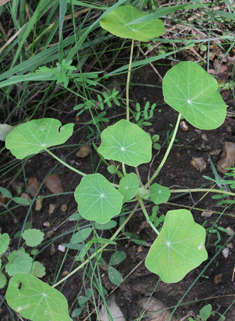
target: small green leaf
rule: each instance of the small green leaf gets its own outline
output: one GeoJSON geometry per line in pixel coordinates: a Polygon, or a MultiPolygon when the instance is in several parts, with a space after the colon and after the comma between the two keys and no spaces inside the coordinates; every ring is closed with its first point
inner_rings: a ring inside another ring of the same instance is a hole
{"type": "Polygon", "coordinates": [[[167,202],[170,196],[170,191],[168,187],[165,187],[160,185],[156,183],[150,186],[150,198],[154,203],[158,205],[159,204],[167,202]]]}
{"type": "Polygon", "coordinates": [[[3,233],[5,234],[0,235],[0,255],[4,253],[4,251],[5,253],[9,245],[10,241],[9,235],[7,233],[3,233]]]}
{"type": "Polygon", "coordinates": [[[79,229],[79,231],[72,236],[70,243],[73,244],[81,243],[85,241],[90,235],[92,231],[92,228],[85,228],[83,229],[79,229]]]}
{"type": "Polygon", "coordinates": [[[80,308],[76,308],[78,309],[73,310],[72,315],[70,315],[74,318],[77,317],[82,313],[82,309],[80,308]]]}
{"type": "Polygon", "coordinates": [[[13,197],[12,200],[18,204],[21,205],[25,206],[28,205],[29,206],[30,204],[31,203],[27,200],[21,197],[13,197]]]}
{"type": "Polygon", "coordinates": [[[20,314],[20,316],[33,321],[71,321],[68,312],[68,305],[67,301],[63,295],[58,291],[35,277],[31,275],[23,273],[18,273],[13,276],[10,280],[6,295],[6,299],[9,306],[20,314]]]}
{"type": "Polygon", "coordinates": [[[36,154],[45,149],[56,145],[63,144],[72,135],[73,129],[74,124],[67,124],[61,127],[61,122],[58,120],[50,118],[44,118],[39,120],[33,120],[16,127],[7,135],[6,142],[6,148],[9,149],[14,156],[19,159],[22,159],[29,155],[36,154]]]}
{"type": "Polygon", "coordinates": [[[139,186],[139,181],[137,175],[134,173],[129,173],[131,174],[127,174],[120,180],[119,187],[119,191],[124,197],[123,202],[125,202],[128,200],[132,199],[136,194],[138,190],[139,186]]]}
{"type": "Polygon", "coordinates": [[[151,139],[148,134],[144,131],[137,125],[123,119],[119,121],[114,125],[110,126],[101,133],[101,137],[102,143],[98,150],[99,152],[104,158],[119,161],[131,166],[137,166],[141,164],[150,162],[152,155],[152,143],[151,139]]]}
{"type": "Polygon", "coordinates": [[[24,231],[22,235],[23,239],[26,241],[26,245],[32,247],[39,245],[42,242],[44,235],[45,234],[38,229],[28,229],[24,231]]]}
{"type": "Polygon", "coordinates": [[[0,193],[7,198],[11,198],[10,199],[12,198],[12,194],[10,193],[11,192],[6,189],[2,187],[0,187],[0,193]]]}
{"type": "Polygon", "coordinates": [[[1,289],[6,285],[7,281],[6,277],[1,271],[0,274],[0,289],[1,289]]]}
{"type": "Polygon", "coordinates": [[[203,307],[200,311],[200,317],[201,317],[203,321],[206,320],[204,321],[208,320],[208,319],[211,315],[212,311],[212,307],[211,304],[207,304],[207,305],[203,307]]]}
{"type": "Polygon", "coordinates": [[[168,71],[163,80],[163,92],[166,103],[179,112],[194,126],[201,129],[214,129],[219,127],[224,122],[226,114],[226,106],[218,90],[218,85],[217,81],[195,62],[186,61],[188,62],[181,62],[168,71]]]}
{"type": "Polygon", "coordinates": [[[146,266],[150,271],[159,275],[163,282],[169,283],[178,282],[190,271],[202,263],[208,256],[204,245],[205,241],[206,233],[205,229],[200,225],[194,222],[192,214],[187,210],[181,209],[179,210],[173,210],[167,212],[162,230],[150,249],[145,262],[146,266]]]}
{"type": "Polygon", "coordinates": [[[110,280],[113,284],[117,285],[121,284],[121,283],[123,279],[121,274],[113,267],[109,266],[108,269],[108,275],[110,280]]]}
{"type": "Polygon", "coordinates": [[[6,272],[11,276],[17,273],[21,272],[26,273],[30,273],[30,272],[32,268],[32,259],[28,254],[21,250],[17,250],[19,251],[13,251],[13,252],[9,254],[8,259],[9,263],[6,264],[6,272]]]}
{"type": "Polygon", "coordinates": [[[124,253],[122,251],[118,251],[114,253],[113,254],[110,259],[109,261],[109,265],[113,265],[112,266],[119,264],[123,261],[124,261],[126,257],[124,253]]]}
{"type": "Polygon", "coordinates": [[[96,173],[97,174],[91,174],[83,177],[80,183],[77,187],[74,194],[76,200],[78,204],[78,210],[83,217],[88,220],[93,220],[100,224],[104,224],[108,222],[111,218],[119,214],[121,210],[122,206],[123,197],[110,183],[107,179],[100,174],[96,173]]]}
{"type": "Polygon", "coordinates": [[[148,41],[148,40],[159,36],[163,34],[165,30],[164,24],[161,20],[157,19],[152,20],[147,22],[136,24],[131,24],[127,26],[125,25],[132,21],[146,15],[138,10],[137,8],[127,5],[125,6],[120,6],[116,8],[109,13],[103,18],[99,21],[102,28],[119,37],[133,39],[141,41],[148,41]]]}
{"type": "Polygon", "coordinates": [[[41,278],[46,274],[46,270],[44,266],[39,262],[38,261],[34,261],[33,264],[32,270],[31,270],[30,274],[35,276],[36,277],[41,278]]]}

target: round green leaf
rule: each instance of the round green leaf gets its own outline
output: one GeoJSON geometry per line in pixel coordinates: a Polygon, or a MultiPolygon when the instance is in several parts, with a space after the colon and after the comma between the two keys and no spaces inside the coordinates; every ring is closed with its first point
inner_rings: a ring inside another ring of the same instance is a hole
{"type": "Polygon", "coordinates": [[[39,262],[38,261],[34,261],[33,264],[32,270],[31,270],[30,274],[35,276],[39,278],[41,278],[46,274],[46,270],[44,266],[39,262]]]}
{"type": "Polygon", "coordinates": [[[114,125],[110,126],[101,133],[101,137],[102,143],[98,150],[99,152],[104,158],[119,161],[131,166],[137,166],[143,163],[150,162],[152,155],[152,144],[150,136],[137,125],[123,119],[118,122],[114,125]]]}
{"type": "Polygon", "coordinates": [[[167,283],[179,282],[187,273],[202,263],[208,256],[204,245],[206,236],[205,229],[200,225],[194,222],[192,214],[187,210],[181,209],[179,210],[173,210],[167,212],[162,230],[150,249],[145,262],[146,266],[150,271],[159,275],[162,280],[167,283]]]}
{"type": "Polygon", "coordinates": [[[139,181],[137,175],[134,173],[129,173],[131,174],[126,174],[120,181],[119,187],[119,191],[124,197],[123,203],[124,202],[126,202],[128,200],[132,199],[136,194],[138,190],[139,186],[139,181]]]}
{"type": "Polygon", "coordinates": [[[16,127],[7,135],[6,140],[6,148],[9,149],[14,156],[19,159],[22,159],[29,155],[36,154],[45,149],[56,145],[63,144],[71,136],[73,132],[73,128],[74,124],[67,124],[61,127],[61,122],[58,120],[50,118],[45,118],[38,120],[33,120],[16,127]]]}
{"type": "Polygon", "coordinates": [[[121,284],[122,280],[123,280],[122,276],[119,271],[118,271],[113,267],[109,266],[108,269],[108,275],[110,280],[113,284],[117,285],[121,284]]]}
{"type": "Polygon", "coordinates": [[[142,13],[136,8],[129,5],[124,6],[120,6],[116,8],[106,15],[105,17],[100,20],[100,24],[102,28],[119,37],[133,39],[141,41],[147,41],[152,38],[158,37],[164,33],[165,29],[163,22],[159,19],[156,19],[142,23],[126,25],[130,22],[141,17],[146,16],[146,14],[142,13]]]}
{"type": "Polygon", "coordinates": [[[150,186],[150,198],[154,203],[158,205],[159,204],[167,202],[170,196],[170,191],[168,187],[165,187],[160,185],[156,183],[150,186]]]}
{"type": "Polygon", "coordinates": [[[100,174],[96,173],[97,174],[91,174],[83,177],[80,183],[77,187],[74,194],[76,200],[78,204],[78,210],[83,217],[88,220],[93,220],[101,224],[105,224],[113,217],[119,214],[121,210],[123,197],[110,183],[107,179],[100,174]]]}
{"type": "Polygon", "coordinates": [[[22,272],[26,273],[30,273],[32,266],[32,258],[26,253],[22,250],[17,250],[19,251],[13,251],[13,252],[9,254],[8,259],[9,263],[7,263],[6,268],[6,272],[11,276],[17,273],[22,272]]]}
{"type": "Polygon", "coordinates": [[[181,62],[168,71],[163,80],[163,92],[166,103],[179,112],[194,126],[201,129],[214,129],[220,126],[224,122],[226,114],[226,106],[218,90],[218,86],[217,81],[196,63],[188,61],[186,62],[181,62]]]}
{"type": "Polygon", "coordinates": [[[26,241],[26,245],[32,247],[39,245],[42,242],[44,235],[45,234],[38,229],[28,229],[24,231],[22,235],[23,239],[26,241]]]}
{"type": "Polygon", "coordinates": [[[68,306],[67,301],[63,295],[57,290],[42,282],[42,281],[31,275],[22,273],[18,273],[11,278],[9,284],[6,295],[6,299],[9,306],[20,314],[20,316],[33,321],[69,321],[71,320],[68,313],[68,306]]]}
{"type": "Polygon", "coordinates": [[[7,233],[3,233],[5,234],[0,235],[0,255],[4,253],[4,251],[5,253],[9,245],[10,241],[9,235],[7,233]]]}

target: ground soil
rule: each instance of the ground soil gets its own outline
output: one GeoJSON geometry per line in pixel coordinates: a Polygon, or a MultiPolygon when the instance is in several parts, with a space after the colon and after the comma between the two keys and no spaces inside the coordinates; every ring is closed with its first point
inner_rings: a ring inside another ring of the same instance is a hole
{"type": "MultiPolygon", "coordinates": [[[[128,321],[134,320],[140,313],[137,303],[139,299],[152,295],[161,300],[169,307],[177,307],[174,314],[179,320],[187,315],[192,310],[196,315],[205,304],[212,303],[213,309],[223,313],[234,299],[234,283],[233,279],[234,263],[234,248],[229,248],[230,254],[226,260],[221,251],[213,261],[209,261],[218,251],[218,247],[213,246],[218,237],[214,234],[207,238],[208,260],[200,266],[186,275],[182,281],[174,284],[164,284],[158,277],[147,270],[143,261],[149,251],[148,247],[138,245],[124,238],[117,243],[117,250],[125,252],[126,258],[118,268],[125,281],[115,290],[117,302],[128,321]],[[214,277],[222,273],[222,279],[219,283],[215,283],[214,277]],[[204,269],[203,276],[196,280],[199,274],[204,269]]],[[[46,269],[46,275],[42,280],[50,283],[56,278],[61,279],[63,271],[69,271],[75,268],[71,258],[76,255],[76,251],[70,250],[60,270],[57,270],[65,255],[57,250],[59,244],[69,241],[71,234],[65,234],[75,226],[74,222],[67,221],[62,224],[68,217],[77,211],[77,205],[73,193],[81,178],[65,167],[59,164],[46,153],[42,153],[34,157],[30,158],[24,166],[25,173],[21,172],[15,181],[23,181],[23,175],[28,179],[35,176],[41,183],[49,172],[58,174],[62,181],[65,194],[61,196],[53,196],[43,184],[39,194],[50,197],[44,198],[42,210],[36,213],[34,205],[30,211],[25,207],[18,207],[12,210],[17,219],[17,223],[9,213],[0,217],[2,233],[8,233],[12,236],[11,250],[16,249],[18,244],[13,238],[15,232],[20,229],[28,212],[33,227],[49,232],[54,230],[54,234],[45,242],[46,248],[40,247],[43,251],[37,256],[37,260],[43,263],[46,269]],[[48,212],[49,204],[55,204],[55,211],[50,216],[48,212]],[[61,211],[61,204],[68,204],[66,212],[61,211]],[[44,225],[45,221],[51,223],[47,229],[44,225]],[[55,248],[55,253],[51,252],[52,246],[50,242],[55,248]]],[[[219,129],[208,131],[199,131],[190,125],[188,131],[179,130],[176,141],[165,165],[155,182],[173,188],[196,188],[205,184],[210,185],[203,175],[214,178],[208,156],[211,150],[222,149],[224,141],[235,142],[235,119],[227,116],[224,123],[219,129]],[[191,165],[192,157],[203,158],[207,166],[202,173],[191,165]],[[203,135],[207,135],[207,141],[203,135]]],[[[134,72],[130,93],[130,97],[133,102],[139,102],[142,107],[148,102],[157,104],[151,126],[143,128],[148,132],[160,135],[161,151],[153,150],[154,159],[153,163],[140,166],[140,174],[144,184],[149,172],[153,173],[161,161],[167,146],[167,132],[171,133],[177,119],[177,112],[164,103],[159,77],[149,65],[134,72]],[[152,85],[152,87],[142,86],[141,84],[152,85]]],[[[100,161],[91,144],[91,154],[82,160],[75,156],[77,149],[71,151],[70,144],[87,143],[87,128],[80,125],[88,120],[85,114],[78,120],[75,113],[72,109],[74,102],[59,105],[56,113],[49,109],[45,116],[59,119],[63,124],[71,122],[75,123],[75,133],[64,148],[55,148],[53,153],[78,169],[87,173],[92,173],[95,168],[110,180],[112,175],[107,172],[106,165],[100,161]]],[[[224,206],[217,206],[217,200],[213,200],[211,194],[205,195],[201,193],[188,193],[183,195],[172,194],[172,199],[167,203],[160,206],[159,214],[163,214],[170,210],[188,206],[192,213],[196,222],[202,225],[205,221],[198,208],[223,213],[224,206]]],[[[148,243],[152,243],[156,238],[155,234],[145,221],[144,216],[139,209],[124,230],[137,234],[148,243]]],[[[57,287],[65,296],[71,306],[83,287],[83,272],[81,271],[69,278],[62,287],[57,287]]],[[[235,230],[234,216],[220,215],[214,213],[211,218],[207,219],[206,227],[211,226],[211,222],[219,218],[218,225],[224,228],[230,227],[235,230]]],[[[107,110],[107,118],[111,116],[110,123],[103,123],[106,127],[119,119],[119,114],[123,113],[123,109],[112,109],[107,110]]],[[[10,312],[5,303],[1,307],[0,320],[17,320],[16,316],[10,312]]],[[[104,287],[109,294],[115,287],[109,280],[106,270],[100,269],[104,287]]],[[[21,163],[13,170],[1,178],[4,188],[8,185],[21,167],[21,163]]],[[[232,94],[227,91],[222,94],[231,111],[235,111],[232,94]]],[[[161,62],[157,68],[162,77],[170,66],[163,66],[161,62]]],[[[224,232],[220,232],[221,240],[217,245],[223,245],[229,237],[224,232]]],[[[84,311],[76,320],[85,320],[88,312],[84,311]]],[[[210,156],[216,166],[220,156],[210,156]]],[[[107,263],[112,252],[105,252],[104,258],[107,263]]],[[[225,213],[234,213],[234,207],[230,207],[225,213]]],[[[109,238],[115,229],[110,232],[105,232],[105,237],[109,238]]],[[[12,161],[13,157],[9,155],[6,163],[12,161]]],[[[85,281],[85,287],[90,288],[89,281],[85,281]]],[[[10,184],[9,188],[15,196],[15,191],[10,184]]],[[[3,298],[5,292],[5,288],[0,292],[3,298]]],[[[218,315],[209,320],[219,320],[218,315]]],[[[96,320],[95,312],[90,318],[96,320]]],[[[151,205],[147,208],[151,214],[151,205]]],[[[91,304],[88,309],[93,310],[91,304]]],[[[233,238],[230,242],[234,245],[233,238]]]]}

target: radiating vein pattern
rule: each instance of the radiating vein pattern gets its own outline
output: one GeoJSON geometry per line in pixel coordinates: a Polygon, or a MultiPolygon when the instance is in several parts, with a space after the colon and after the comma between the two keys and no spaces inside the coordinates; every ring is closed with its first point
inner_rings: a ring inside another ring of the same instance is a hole
{"type": "Polygon", "coordinates": [[[25,157],[29,155],[35,154],[49,147],[57,145],[62,144],[72,135],[73,129],[74,124],[67,124],[61,127],[61,122],[55,119],[47,118],[42,119],[30,121],[15,128],[7,135],[6,144],[6,148],[10,149],[13,155],[19,159],[23,159],[25,157]]]}
{"type": "Polygon", "coordinates": [[[143,163],[149,162],[151,160],[152,150],[152,144],[151,139],[148,134],[141,129],[138,125],[131,123],[126,120],[122,120],[114,125],[109,127],[102,132],[101,137],[102,142],[99,151],[104,158],[119,161],[131,166],[137,166],[143,163]]]}
{"type": "Polygon", "coordinates": [[[75,191],[75,198],[78,204],[78,210],[83,217],[88,220],[93,220],[101,224],[105,224],[113,217],[119,214],[121,210],[122,205],[123,197],[109,182],[106,178],[99,174],[92,174],[86,176],[82,178],[81,183],[77,187],[75,191]]]}
{"type": "Polygon", "coordinates": [[[218,90],[218,85],[215,79],[211,76],[202,68],[197,64],[193,62],[181,62],[170,70],[169,70],[163,80],[163,92],[165,100],[170,106],[182,114],[192,125],[201,129],[214,129],[220,126],[224,121],[226,114],[226,106],[218,90]]]}
{"type": "Polygon", "coordinates": [[[159,275],[163,281],[168,283],[180,281],[188,272],[196,267],[207,258],[207,253],[204,246],[206,233],[204,228],[198,224],[194,222],[192,215],[188,210],[174,210],[167,213],[163,228],[161,232],[152,246],[146,258],[146,265],[149,270],[159,275]]]}

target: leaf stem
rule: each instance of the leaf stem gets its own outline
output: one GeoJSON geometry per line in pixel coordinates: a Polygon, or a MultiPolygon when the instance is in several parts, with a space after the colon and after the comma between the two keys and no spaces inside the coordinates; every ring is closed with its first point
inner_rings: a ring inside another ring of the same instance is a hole
{"type": "Polygon", "coordinates": [[[139,202],[142,210],[145,216],[148,223],[156,233],[157,235],[161,234],[159,232],[150,220],[149,216],[147,212],[142,199],[139,199],[139,202]]]}
{"type": "Polygon", "coordinates": [[[175,128],[169,145],[163,158],[160,164],[155,172],[148,182],[146,183],[145,188],[149,187],[152,182],[157,176],[165,163],[169,154],[175,139],[178,129],[181,117],[181,113],[179,113],[175,128]]]}
{"type": "Polygon", "coordinates": [[[69,165],[65,162],[59,158],[49,150],[47,149],[45,149],[49,154],[65,166],[69,168],[71,170],[77,173],[82,176],[85,176],[88,175],[76,169],[69,165]]]}
{"type": "Polygon", "coordinates": [[[127,76],[126,91],[126,118],[129,122],[129,91],[130,79],[132,63],[133,53],[134,43],[134,39],[132,39],[131,48],[131,50],[129,64],[127,76]]]}
{"type": "Polygon", "coordinates": [[[193,189],[187,188],[189,189],[178,189],[170,190],[170,193],[177,193],[194,192],[209,192],[222,194],[226,194],[231,196],[235,196],[235,193],[230,192],[226,191],[219,190],[213,189],[193,189]]]}
{"type": "MultiPolygon", "coordinates": [[[[81,264],[73,271],[66,276],[62,279],[52,286],[52,288],[54,288],[56,287],[74,274],[88,263],[92,259],[98,254],[104,250],[109,244],[104,244],[104,245],[100,247],[100,248],[81,264]]],[[[139,200],[131,212],[125,220],[119,227],[117,230],[110,239],[111,241],[114,240],[119,233],[122,229],[127,223],[130,219],[137,209],[139,205],[139,200]]]]}
{"type": "Polygon", "coordinates": [[[123,161],[122,163],[122,168],[124,176],[126,175],[125,163],[123,161]]]}

